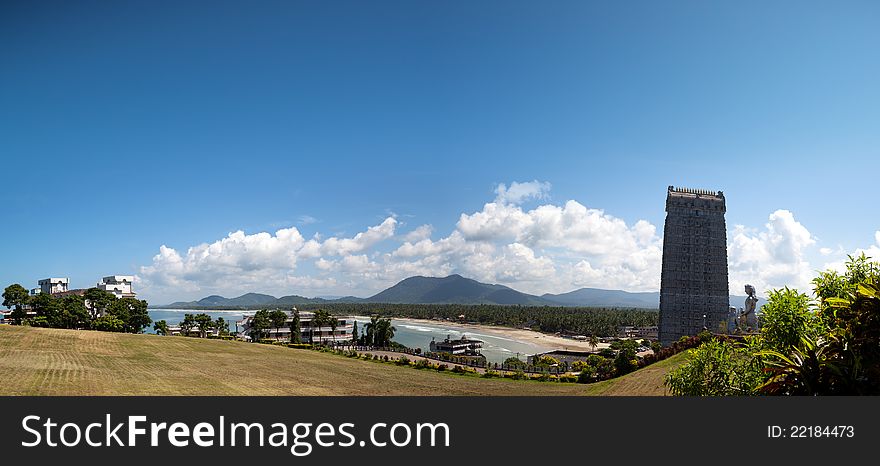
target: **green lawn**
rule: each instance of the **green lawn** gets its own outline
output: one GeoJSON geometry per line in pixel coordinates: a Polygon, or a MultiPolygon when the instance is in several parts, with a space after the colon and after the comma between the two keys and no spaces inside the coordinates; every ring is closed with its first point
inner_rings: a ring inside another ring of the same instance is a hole
{"type": "Polygon", "coordinates": [[[477,378],[370,362],[307,350],[290,349],[286,347],[204,339],[21,327],[0,325],[0,394],[5,395],[663,395],[662,376],[684,360],[680,355],[618,379],[589,385],[477,378]]]}

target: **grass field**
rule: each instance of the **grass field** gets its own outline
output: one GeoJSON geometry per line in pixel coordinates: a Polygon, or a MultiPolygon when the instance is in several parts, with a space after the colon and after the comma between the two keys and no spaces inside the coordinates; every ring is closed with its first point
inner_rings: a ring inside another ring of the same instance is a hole
{"type": "Polygon", "coordinates": [[[664,395],[662,377],[669,369],[682,363],[684,356],[680,355],[617,379],[589,385],[491,379],[455,375],[346,358],[336,355],[276,346],[227,341],[23,327],[0,325],[0,394],[5,395],[664,395]]]}

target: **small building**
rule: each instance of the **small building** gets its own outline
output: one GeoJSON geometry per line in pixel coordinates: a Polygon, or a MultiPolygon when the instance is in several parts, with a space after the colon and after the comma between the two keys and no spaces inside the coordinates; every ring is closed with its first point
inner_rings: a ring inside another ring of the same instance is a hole
{"type": "MultiPolygon", "coordinates": [[[[167,328],[167,336],[179,336],[183,334],[183,328],[178,324],[176,325],[169,325],[167,328]]],[[[197,337],[201,336],[201,330],[196,326],[192,326],[194,327],[189,328],[185,336],[193,336],[197,337]]],[[[215,336],[215,337],[220,335],[219,329],[215,328],[209,328],[206,332],[206,336],[215,336]]]]}
{"type": "Polygon", "coordinates": [[[548,356],[564,364],[570,365],[577,361],[585,362],[589,356],[599,354],[595,352],[563,350],[555,350],[552,351],[532,356],[528,356],[527,360],[528,364],[534,364],[535,357],[548,356]]]}
{"type": "Polygon", "coordinates": [[[133,292],[132,285],[134,278],[133,276],[125,275],[115,275],[111,276],[103,277],[101,282],[97,284],[97,288],[114,294],[118,298],[133,298],[137,295],[133,292]]]}
{"type": "Polygon", "coordinates": [[[454,355],[471,356],[479,356],[483,343],[481,340],[469,339],[464,335],[460,339],[453,340],[448,337],[445,340],[438,342],[432,339],[429,345],[429,352],[446,353],[454,355]]]}
{"type": "Polygon", "coordinates": [[[654,340],[658,339],[659,332],[657,326],[643,326],[639,327],[633,326],[620,326],[618,329],[618,338],[645,338],[654,340]]]}
{"type": "Polygon", "coordinates": [[[54,294],[68,291],[69,285],[69,278],[47,278],[38,281],[40,292],[48,294],[54,294]]]}

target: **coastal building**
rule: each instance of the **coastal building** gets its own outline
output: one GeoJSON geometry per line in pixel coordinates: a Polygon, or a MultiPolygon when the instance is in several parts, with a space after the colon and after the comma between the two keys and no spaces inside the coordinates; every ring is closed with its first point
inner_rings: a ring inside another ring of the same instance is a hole
{"type": "Polygon", "coordinates": [[[483,343],[482,341],[468,338],[464,335],[460,339],[453,340],[448,337],[442,341],[439,342],[432,339],[429,345],[429,352],[444,353],[453,355],[472,356],[479,356],[483,343]]]}
{"type": "MultiPolygon", "coordinates": [[[[169,325],[167,328],[167,336],[180,336],[184,334],[183,328],[179,325],[169,325]]],[[[201,337],[201,330],[195,326],[188,329],[185,336],[197,337],[201,337]]],[[[215,337],[220,335],[219,329],[211,328],[206,331],[206,336],[213,336],[215,337]]]]}
{"type": "Polygon", "coordinates": [[[38,281],[40,292],[48,294],[53,294],[67,292],[69,287],[69,278],[47,278],[38,281]]]}
{"type": "MultiPolygon", "coordinates": [[[[299,312],[300,324],[300,336],[303,343],[323,344],[330,343],[335,344],[351,342],[355,318],[348,316],[337,316],[337,325],[335,329],[328,325],[320,326],[314,325],[314,312],[299,312]]],[[[288,312],[288,316],[283,326],[276,328],[272,327],[263,329],[261,338],[279,341],[290,341],[291,329],[293,322],[294,312],[288,312]]],[[[253,327],[253,315],[247,316],[235,323],[242,337],[249,340],[258,338],[253,327]]]]}
{"type": "Polygon", "coordinates": [[[97,284],[97,288],[112,293],[118,298],[133,298],[137,295],[133,292],[132,285],[134,277],[129,275],[114,275],[112,276],[103,277],[101,282],[97,284]]]}
{"type": "Polygon", "coordinates": [[[669,346],[683,336],[695,335],[703,331],[724,332],[727,327],[729,299],[726,228],[725,218],[726,204],[723,192],[669,187],[667,193],[662,259],[659,323],[659,340],[662,345],[669,346]]]}
{"type": "Polygon", "coordinates": [[[534,364],[535,359],[545,356],[551,357],[563,364],[570,365],[577,361],[586,362],[589,356],[599,354],[596,352],[564,350],[556,350],[539,354],[532,356],[528,356],[527,363],[531,365],[534,364]]]}

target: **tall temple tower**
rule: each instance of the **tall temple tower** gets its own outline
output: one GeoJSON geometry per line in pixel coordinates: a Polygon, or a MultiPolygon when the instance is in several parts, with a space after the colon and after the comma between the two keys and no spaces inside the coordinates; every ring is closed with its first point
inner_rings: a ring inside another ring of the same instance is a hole
{"type": "Polygon", "coordinates": [[[673,187],[669,186],[667,194],[663,247],[659,325],[659,339],[663,346],[669,345],[683,336],[696,335],[704,329],[714,332],[726,330],[729,307],[729,295],[725,214],[726,208],[723,192],[717,192],[673,187]]]}

